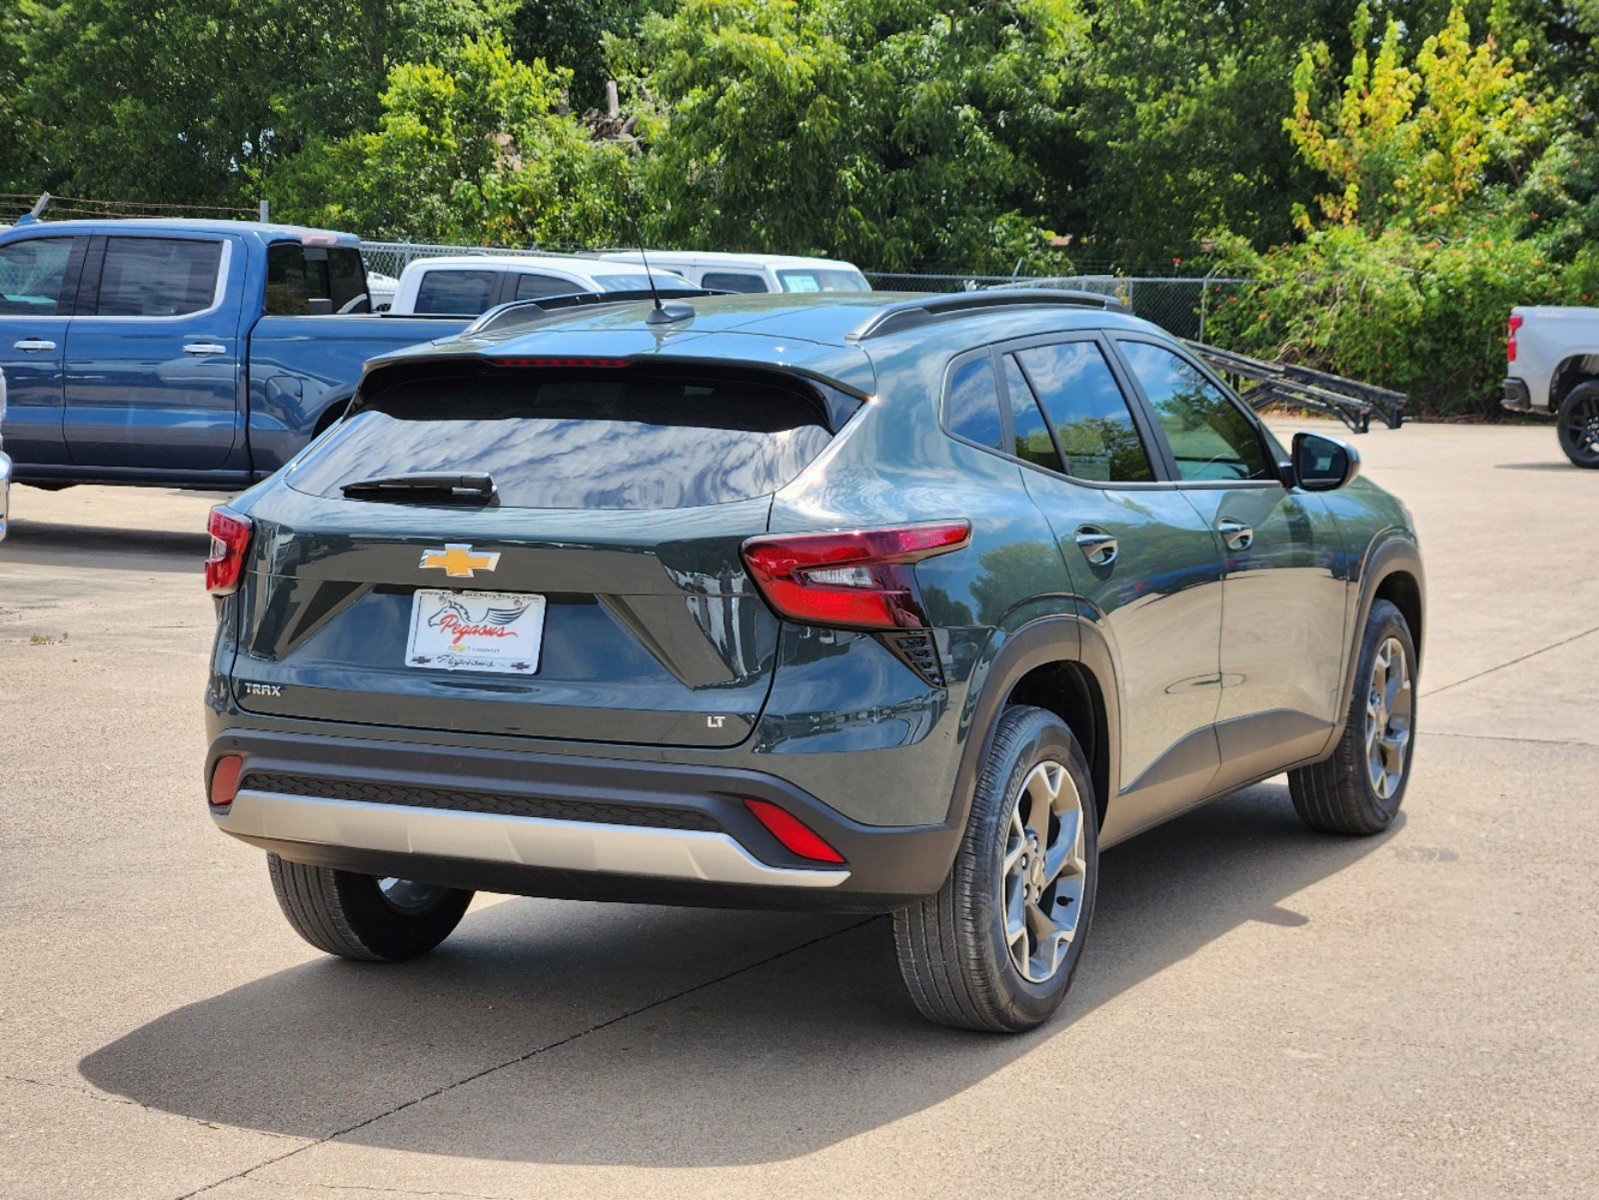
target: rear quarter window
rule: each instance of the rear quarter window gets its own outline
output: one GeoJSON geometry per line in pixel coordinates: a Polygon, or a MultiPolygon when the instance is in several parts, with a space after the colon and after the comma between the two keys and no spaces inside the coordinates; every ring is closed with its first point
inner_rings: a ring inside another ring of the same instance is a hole
{"type": "Polygon", "coordinates": [[[521,373],[470,375],[403,383],[358,402],[357,410],[299,460],[286,476],[289,487],[316,495],[339,498],[344,483],[421,472],[489,472],[501,506],[546,509],[663,509],[728,503],[770,494],[794,479],[831,441],[825,405],[801,391],[741,378],[686,378],[607,369],[601,372],[521,373]]]}
{"type": "Polygon", "coordinates": [[[456,270],[443,268],[424,272],[419,284],[414,311],[420,314],[472,316],[480,314],[492,306],[501,274],[491,270],[456,270]]]}

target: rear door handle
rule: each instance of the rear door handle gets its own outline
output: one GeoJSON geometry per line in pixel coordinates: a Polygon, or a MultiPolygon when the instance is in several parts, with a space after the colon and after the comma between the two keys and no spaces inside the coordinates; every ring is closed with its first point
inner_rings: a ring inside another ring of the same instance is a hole
{"type": "Polygon", "coordinates": [[[182,348],[184,354],[203,356],[221,355],[227,353],[227,346],[213,342],[192,342],[185,344],[182,348]]]}
{"type": "Polygon", "coordinates": [[[1090,563],[1097,566],[1107,566],[1113,563],[1118,553],[1118,543],[1117,538],[1097,527],[1089,525],[1082,525],[1075,531],[1074,540],[1090,563]]]}
{"type": "Polygon", "coordinates": [[[54,351],[58,346],[54,341],[37,338],[25,338],[15,342],[13,348],[18,351],[29,352],[54,351]]]}
{"type": "Polygon", "coordinates": [[[1229,549],[1242,551],[1248,549],[1252,543],[1254,535],[1251,527],[1239,521],[1224,518],[1215,526],[1229,549]]]}

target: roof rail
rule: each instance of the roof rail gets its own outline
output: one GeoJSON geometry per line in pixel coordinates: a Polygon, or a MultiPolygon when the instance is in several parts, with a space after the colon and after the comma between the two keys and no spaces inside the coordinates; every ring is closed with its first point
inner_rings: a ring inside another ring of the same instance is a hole
{"type": "Polygon", "coordinates": [[[933,322],[1001,308],[1048,306],[1088,307],[1128,313],[1127,306],[1114,297],[1092,292],[1075,290],[1014,288],[943,294],[896,302],[881,308],[848,335],[851,340],[859,341],[894,333],[933,322]]]}

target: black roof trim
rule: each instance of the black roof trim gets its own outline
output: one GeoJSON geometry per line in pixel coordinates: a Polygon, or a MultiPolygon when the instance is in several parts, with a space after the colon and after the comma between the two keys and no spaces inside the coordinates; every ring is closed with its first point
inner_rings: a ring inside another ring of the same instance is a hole
{"type": "Polygon", "coordinates": [[[899,332],[929,323],[983,313],[1000,308],[1050,306],[1088,307],[1120,312],[1130,311],[1125,304],[1113,297],[1091,292],[1060,289],[1033,289],[1018,288],[970,292],[960,292],[901,301],[881,308],[848,335],[849,340],[860,341],[899,332]]]}

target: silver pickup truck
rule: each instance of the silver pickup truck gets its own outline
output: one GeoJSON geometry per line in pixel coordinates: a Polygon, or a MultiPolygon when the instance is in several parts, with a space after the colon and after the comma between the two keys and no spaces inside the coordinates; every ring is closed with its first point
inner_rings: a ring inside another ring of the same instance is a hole
{"type": "Polygon", "coordinates": [[[1599,470],[1599,308],[1587,307],[1526,306],[1513,308],[1509,320],[1507,342],[1508,365],[1501,406],[1510,411],[1555,416],[1560,447],[1575,466],[1599,470]]]}

